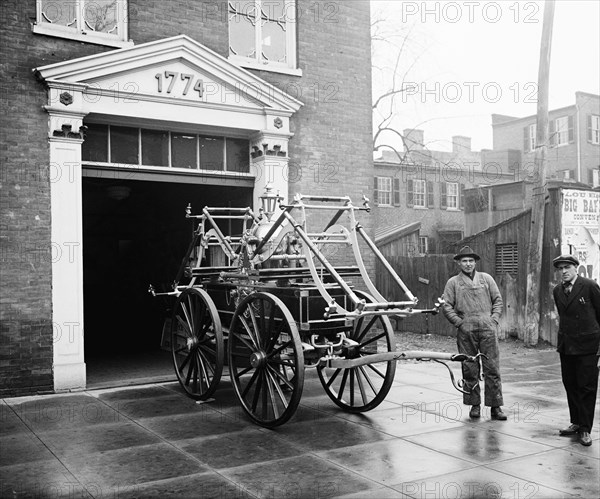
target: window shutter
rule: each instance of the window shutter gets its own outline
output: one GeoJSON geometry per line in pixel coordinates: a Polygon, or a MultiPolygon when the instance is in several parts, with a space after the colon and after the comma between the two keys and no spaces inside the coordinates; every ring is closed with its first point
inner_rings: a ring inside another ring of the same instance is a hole
{"type": "Polygon", "coordinates": [[[464,195],[465,185],[461,183],[459,185],[459,208],[462,210],[464,210],[464,195]]]}
{"type": "Polygon", "coordinates": [[[555,131],[555,120],[550,120],[549,123],[549,145],[550,147],[554,146],[556,142],[555,131]]]}
{"type": "Polygon", "coordinates": [[[411,208],[414,206],[414,186],[413,188],[414,183],[412,179],[409,179],[407,183],[407,206],[411,208]]]}
{"type": "Polygon", "coordinates": [[[434,206],[434,183],[431,181],[427,181],[426,184],[427,208],[433,208],[434,206]]]}
{"type": "Polygon", "coordinates": [[[524,152],[529,152],[530,138],[529,133],[530,131],[529,126],[525,126],[523,130],[524,134],[524,136],[523,141],[524,139],[523,148],[524,152]]]}
{"type": "Polygon", "coordinates": [[[569,116],[568,119],[568,141],[569,143],[574,142],[574,121],[573,116],[569,116]]]}
{"type": "Polygon", "coordinates": [[[587,118],[587,140],[588,142],[592,142],[593,139],[592,134],[592,115],[590,114],[588,114],[586,118],[587,118]]]}
{"type": "Polygon", "coordinates": [[[393,187],[393,205],[395,206],[399,206],[400,204],[400,179],[398,178],[394,178],[392,179],[393,187]]]}
{"type": "Polygon", "coordinates": [[[374,177],[374,189],[373,200],[374,204],[378,204],[378,177],[374,177]]]}
{"type": "Polygon", "coordinates": [[[440,197],[440,205],[441,209],[446,209],[447,207],[447,183],[443,181],[440,185],[441,194],[440,197]]]}

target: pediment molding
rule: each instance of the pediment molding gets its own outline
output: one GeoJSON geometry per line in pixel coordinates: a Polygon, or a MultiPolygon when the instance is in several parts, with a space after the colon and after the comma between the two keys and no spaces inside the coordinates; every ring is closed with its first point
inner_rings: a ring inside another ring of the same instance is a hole
{"type": "Polygon", "coordinates": [[[94,104],[94,96],[111,96],[122,99],[123,103],[154,102],[163,104],[188,105],[195,107],[208,107],[277,116],[289,117],[302,106],[302,102],[246,70],[235,65],[225,58],[185,35],[174,37],[35,68],[33,73],[57,93],[54,97],[66,89],[81,92],[90,98],[84,99],[86,104],[94,104]]]}

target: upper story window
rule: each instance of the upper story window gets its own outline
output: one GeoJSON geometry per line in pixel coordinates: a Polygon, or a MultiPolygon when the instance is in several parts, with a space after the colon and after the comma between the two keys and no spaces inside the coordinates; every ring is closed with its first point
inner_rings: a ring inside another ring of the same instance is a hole
{"type": "Polygon", "coordinates": [[[232,0],[228,2],[229,18],[229,48],[230,58],[242,66],[256,69],[294,74],[302,74],[296,67],[296,0],[232,0]]]}
{"type": "Polygon", "coordinates": [[[128,0],[36,0],[36,22],[33,27],[34,33],[71,39],[84,42],[116,47],[132,46],[128,39],[127,21],[128,17],[128,0]]]}
{"type": "Polygon", "coordinates": [[[377,181],[378,203],[380,205],[392,205],[392,183],[390,177],[376,177],[377,181]]]}
{"type": "Polygon", "coordinates": [[[600,115],[588,115],[587,120],[588,121],[587,126],[587,140],[593,144],[600,144],[600,115]]]}
{"type": "Polygon", "coordinates": [[[446,189],[447,208],[452,209],[459,209],[459,187],[458,183],[447,183],[446,189]]]}
{"type": "Polygon", "coordinates": [[[117,164],[121,166],[146,166],[243,173],[249,173],[250,157],[248,140],[219,136],[207,136],[190,133],[181,133],[162,130],[145,129],[112,125],[87,124],[86,137],[82,147],[82,161],[87,162],[117,164]]]}
{"type": "Polygon", "coordinates": [[[414,180],[413,191],[413,199],[415,207],[426,207],[426,181],[422,180],[414,180]]]}
{"type": "Polygon", "coordinates": [[[376,176],[374,179],[374,202],[379,205],[390,206],[398,206],[400,203],[400,178],[384,177],[380,177],[376,176]]]}
{"type": "Polygon", "coordinates": [[[433,182],[420,179],[409,179],[407,183],[407,206],[417,208],[433,208],[434,198],[433,188],[434,184],[433,182]]]}
{"type": "Polygon", "coordinates": [[[574,141],[573,122],[573,116],[564,116],[551,121],[549,122],[550,136],[550,144],[554,146],[563,146],[574,141]]]}

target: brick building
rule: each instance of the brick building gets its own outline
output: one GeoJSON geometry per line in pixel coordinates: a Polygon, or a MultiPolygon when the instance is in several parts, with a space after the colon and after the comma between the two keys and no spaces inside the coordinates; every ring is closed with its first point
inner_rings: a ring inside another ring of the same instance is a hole
{"type": "MultiPolygon", "coordinates": [[[[130,356],[159,346],[163,310],[147,293],[148,283],[170,282],[189,241],[190,225],[184,218],[185,206],[245,206],[254,203],[269,181],[287,198],[297,192],[339,194],[359,198],[372,193],[370,29],[369,1],[326,3],[303,0],[261,3],[261,13],[244,2],[181,0],[171,2],[60,0],[8,0],[1,8],[3,77],[2,82],[2,175],[1,190],[2,238],[0,396],[75,389],[86,387],[86,365],[99,354],[130,356]]],[[[369,231],[373,225],[368,218],[362,222],[369,231]]]]}
{"type": "MultiPolygon", "coordinates": [[[[508,156],[512,153],[493,154],[489,151],[471,151],[471,141],[470,137],[454,136],[452,152],[430,150],[424,147],[424,135],[422,130],[404,130],[404,138],[407,143],[406,152],[399,155],[393,151],[385,150],[375,159],[374,200],[377,207],[375,211],[378,234],[403,233],[402,229],[416,222],[420,222],[418,246],[407,246],[405,241],[393,253],[399,255],[446,253],[454,252],[456,243],[465,236],[464,202],[465,198],[464,191],[469,188],[494,184],[503,184],[514,180],[515,173],[508,169],[508,156]]],[[[390,245],[389,234],[386,238],[386,244],[390,245]]]]}
{"type": "MultiPolygon", "coordinates": [[[[565,107],[549,111],[549,138],[547,160],[548,179],[573,180],[594,187],[600,186],[600,96],[583,92],[575,92],[575,104],[565,107]]],[[[535,153],[536,125],[536,115],[519,118],[492,114],[493,150],[504,150],[509,149],[521,151],[521,170],[532,171],[535,153]]]]}

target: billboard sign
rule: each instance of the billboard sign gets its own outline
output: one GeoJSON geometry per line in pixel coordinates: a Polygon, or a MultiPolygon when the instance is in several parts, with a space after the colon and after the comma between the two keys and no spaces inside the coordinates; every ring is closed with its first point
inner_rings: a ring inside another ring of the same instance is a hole
{"type": "Polygon", "coordinates": [[[587,191],[571,189],[562,189],[562,203],[561,254],[573,254],[581,262],[578,271],[579,275],[593,279],[600,283],[600,191],[587,191]]]}

